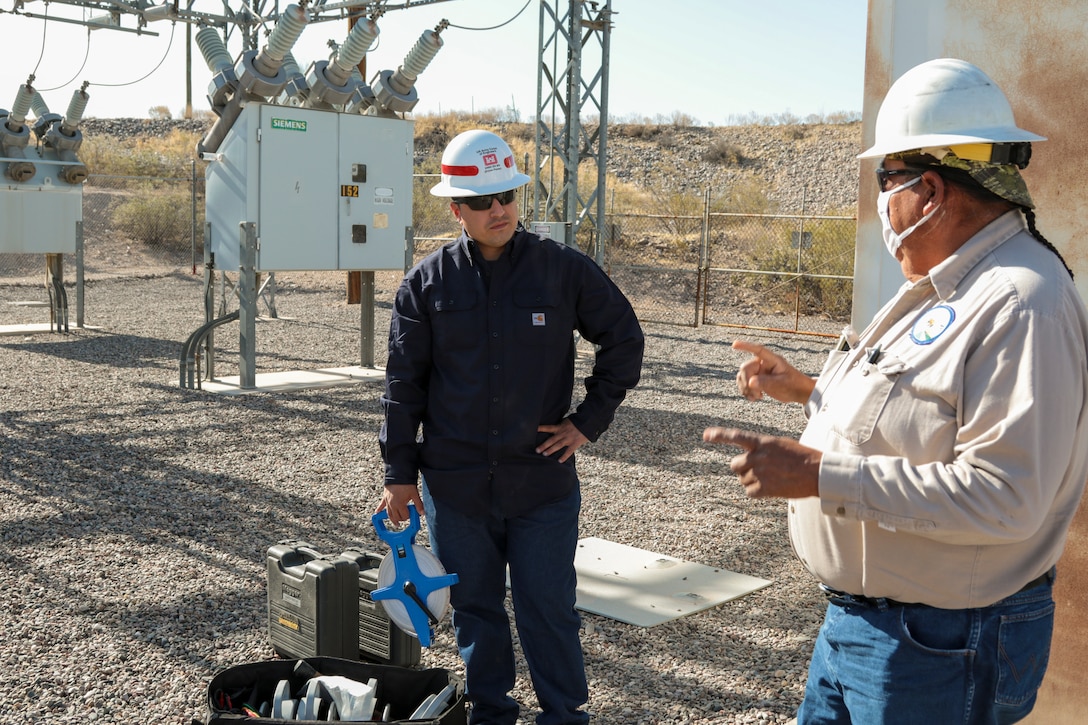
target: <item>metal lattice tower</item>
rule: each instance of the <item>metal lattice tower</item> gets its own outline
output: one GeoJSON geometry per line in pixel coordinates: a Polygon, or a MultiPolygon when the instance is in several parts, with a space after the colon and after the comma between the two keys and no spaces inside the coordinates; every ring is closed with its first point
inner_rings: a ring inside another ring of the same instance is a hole
{"type": "Polygon", "coordinates": [[[536,125],[536,182],[533,205],[537,221],[562,223],[567,227],[567,244],[581,247],[602,264],[604,255],[606,162],[608,74],[612,9],[610,0],[540,0],[540,41],[536,125]],[[579,182],[579,171],[585,162],[587,182],[579,182]],[[588,122],[587,111],[598,116],[595,123],[588,122]],[[565,14],[560,16],[560,5],[566,6],[565,14]]]}

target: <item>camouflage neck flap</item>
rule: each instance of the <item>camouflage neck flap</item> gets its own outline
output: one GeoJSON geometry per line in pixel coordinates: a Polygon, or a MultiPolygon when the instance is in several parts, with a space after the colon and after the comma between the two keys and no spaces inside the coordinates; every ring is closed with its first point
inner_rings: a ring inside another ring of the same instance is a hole
{"type": "Polygon", "coordinates": [[[1013,164],[997,164],[960,158],[950,151],[940,159],[940,165],[965,171],[977,182],[995,195],[1026,208],[1034,208],[1034,204],[1017,166],[1013,164]]]}
{"type": "Polygon", "coordinates": [[[888,158],[899,158],[912,163],[918,163],[919,156],[929,160],[929,164],[958,170],[966,174],[982,187],[1001,198],[1026,208],[1034,208],[1034,203],[1031,198],[1024,180],[1015,164],[1001,164],[960,158],[948,147],[942,148],[928,148],[893,154],[889,154],[888,158]]]}

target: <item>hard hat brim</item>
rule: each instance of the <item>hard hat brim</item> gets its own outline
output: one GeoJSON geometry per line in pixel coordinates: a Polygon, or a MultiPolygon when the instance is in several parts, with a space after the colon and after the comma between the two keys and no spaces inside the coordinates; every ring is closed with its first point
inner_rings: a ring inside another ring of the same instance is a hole
{"type": "Polygon", "coordinates": [[[1017,128],[1004,127],[996,129],[977,129],[973,134],[933,134],[897,137],[887,142],[875,144],[858,155],[858,159],[881,158],[888,155],[918,149],[947,147],[966,144],[983,144],[1046,141],[1045,137],[1017,128]]]}
{"type": "Polygon", "coordinates": [[[469,187],[450,182],[450,180],[444,179],[430,189],[430,194],[437,197],[451,198],[456,197],[471,197],[497,193],[519,188],[530,182],[531,178],[527,175],[522,173],[516,173],[512,179],[508,178],[488,185],[469,187]]]}

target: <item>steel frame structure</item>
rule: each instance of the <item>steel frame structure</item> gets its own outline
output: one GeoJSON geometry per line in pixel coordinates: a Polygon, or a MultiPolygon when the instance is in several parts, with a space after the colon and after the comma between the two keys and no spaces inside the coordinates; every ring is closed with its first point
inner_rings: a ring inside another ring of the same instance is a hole
{"type": "MultiPolygon", "coordinates": [[[[222,1],[223,10],[220,14],[194,11],[195,0],[166,0],[159,5],[149,0],[47,0],[58,5],[69,5],[100,13],[100,17],[68,18],[28,11],[27,4],[33,4],[34,0],[16,0],[10,13],[45,20],[83,25],[95,29],[104,29],[157,36],[156,32],[146,30],[148,23],[165,20],[222,29],[229,38],[232,28],[238,28],[243,34],[244,49],[256,49],[258,41],[257,29],[266,23],[274,23],[280,16],[279,0],[260,0],[250,3],[238,0],[239,10],[232,10],[227,0],[222,1]],[[122,25],[122,19],[130,16],[134,19],[135,27],[129,28],[122,25]],[[109,15],[116,22],[105,24],[102,18],[109,15]]],[[[396,3],[385,0],[352,0],[330,3],[317,1],[308,3],[308,23],[367,16],[376,17],[389,11],[447,2],[451,0],[402,0],[396,3]]]]}
{"type": "Polygon", "coordinates": [[[605,217],[609,60],[612,17],[611,0],[541,0],[536,131],[534,211],[538,221],[562,223],[565,227],[567,244],[577,246],[581,237],[599,265],[604,263],[605,217]],[[579,171],[583,162],[591,164],[593,183],[587,194],[579,190],[579,171]],[[588,123],[583,116],[585,109],[595,109],[598,119],[596,125],[588,123]],[[586,50],[598,50],[599,64],[587,63],[586,50]],[[567,6],[560,15],[560,4],[567,6]]]}

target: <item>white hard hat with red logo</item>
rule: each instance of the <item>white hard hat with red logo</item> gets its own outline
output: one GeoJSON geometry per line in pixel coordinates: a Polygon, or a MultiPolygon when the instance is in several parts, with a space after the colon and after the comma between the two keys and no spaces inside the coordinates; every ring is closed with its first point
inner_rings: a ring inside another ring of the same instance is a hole
{"type": "Polygon", "coordinates": [[[511,149],[504,140],[492,132],[481,130],[471,130],[460,134],[450,141],[443,154],[441,161],[441,182],[431,188],[430,194],[440,197],[468,197],[499,193],[520,187],[529,182],[531,177],[518,171],[511,149]]]}

